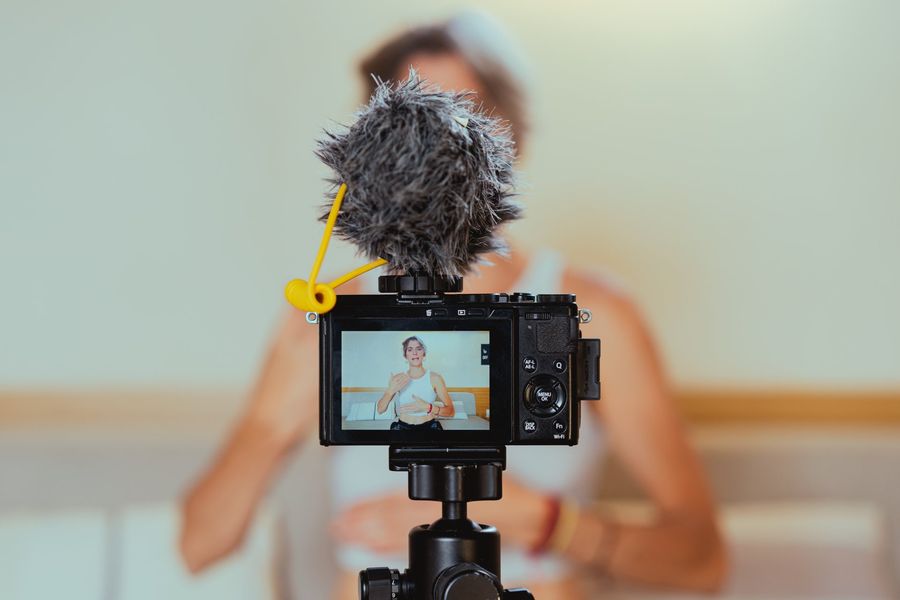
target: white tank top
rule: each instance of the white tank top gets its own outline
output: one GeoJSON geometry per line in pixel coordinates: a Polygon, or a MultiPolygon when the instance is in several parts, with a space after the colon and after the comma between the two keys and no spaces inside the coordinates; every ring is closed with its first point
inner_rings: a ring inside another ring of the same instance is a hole
{"type": "MultiPolygon", "coordinates": [[[[395,411],[395,416],[398,416],[396,410],[400,406],[416,402],[413,396],[417,396],[429,404],[433,404],[436,398],[436,393],[431,383],[431,374],[429,370],[425,370],[425,374],[418,378],[411,378],[410,382],[399,391],[396,394],[393,399],[395,411]]],[[[407,414],[411,416],[424,416],[428,414],[427,411],[408,412],[407,414]]]]}
{"type": "MultiPolygon", "coordinates": [[[[590,500],[599,483],[603,457],[603,435],[593,411],[585,405],[582,409],[579,444],[575,446],[508,446],[506,478],[511,477],[534,489],[586,502],[590,500]]],[[[360,501],[378,496],[408,490],[407,473],[388,471],[388,449],[363,446],[339,446],[332,449],[331,487],[335,514],[360,501]]],[[[535,581],[560,579],[570,574],[572,568],[566,560],[554,555],[532,556],[518,548],[504,547],[501,554],[503,581],[535,581]]],[[[565,264],[560,253],[541,249],[534,256],[510,292],[559,293],[565,264]]],[[[406,553],[395,555],[380,554],[358,546],[338,545],[336,549],[338,562],[345,569],[354,572],[373,566],[389,566],[402,569],[409,559],[406,553]]],[[[376,293],[378,276],[364,279],[364,293],[376,293]]],[[[435,519],[440,515],[440,508],[435,504],[435,519]]]]}

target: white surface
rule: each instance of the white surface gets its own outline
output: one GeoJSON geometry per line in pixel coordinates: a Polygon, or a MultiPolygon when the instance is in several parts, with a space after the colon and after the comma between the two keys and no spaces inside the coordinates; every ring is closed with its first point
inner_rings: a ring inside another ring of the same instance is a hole
{"type": "MultiPolygon", "coordinates": [[[[897,531],[886,530],[882,512],[895,511],[897,499],[896,470],[900,439],[896,431],[806,429],[754,427],[697,431],[698,445],[724,507],[724,527],[731,537],[734,572],[725,597],[730,599],[817,600],[891,598],[887,556],[896,552],[897,531]],[[825,496],[845,496],[870,497],[871,502],[823,500],[825,496]],[[887,535],[893,535],[893,548],[885,549],[887,535]],[[773,497],[796,499],[773,501],[773,497]]],[[[108,555],[138,559],[131,567],[117,563],[147,582],[151,590],[185,577],[182,571],[170,570],[176,514],[166,507],[129,509],[137,501],[175,495],[193,477],[212,448],[212,439],[202,441],[199,434],[99,429],[85,436],[61,431],[3,432],[0,438],[0,592],[1,600],[120,600],[95,594],[108,581],[92,569],[104,565],[99,546],[106,542],[101,515],[108,515],[119,552],[108,555]],[[75,510],[21,510],[26,506],[101,506],[114,505],[110,512],[75,510]],[[27,576],[32,593],[11,592],[27,576]],[[64,596],[54,592],[63,584],[72,592],[64,596]],[[47,580],[44,560],[57,578],[47,580]]],[[[334,571],[327,533],[330,512],[353,500],[310,491],[310,482],[325,482],[340,469],[391,480],[385,490],[405,490],[406,474],[386,471],[386,453],[363,447],[350,454],[323,447],[311,438],[296,462],[288,465],[278,493],[284,512],[295,521],[288,530],[295,551],[288,575],[295,578],[294,591],[316,590],[311,598],[323,598],[334,571]]],[[[553,457],[558,469],[540,475],[537,486],[567,469],[584,478],[584,465],[573,465],[572,449],[567,448],[553,457]]],[[[532,466],[539,456],[524,458],[513,447],[509,476],[537,476],[532,466]]],[[[614,590],[599,598],[692,598],[643,590],[614,590]]],[[[361,487],[346,492],[365,492],[360,474],[347,482],[361,487]]],[[[634,518],[647,518],[646,508],[628,513],[634,518]]],[[[263,532],[280,529],[274,523],[263,526],[263,532]]],[[[237,575],[218,574],[223,578],[238,582],[237,575]]],[[[241,564],[255,565],[238,561],[227,569],[242,569],[241,564]]],[[[258,547],[250,540],[244,551],[258,547]]]]}
{"type": "Polygon", "coordinates": [[[881,553],[885,546],[885,519],[874,506],[863,503],[822,503],[793,501],[761,504],[749,504],[728,507],[724,524],[727,537],[739,544],[785,544],[798,543],[815,547],[832,546],[881,553]]]}
{"type": "MultiPolygon", "coordinates": [[[[748,503],[722,507],[721,524],[728,543],[731,567],[729,577],[723,590],[714,597],[724,600],[890,600],[894,597],[886,549],[884,516],[870,503],[795,501],[771,503],[748,503]]],[[[629,585],[618,585],[596,592],[606,600],[668,600],[709,599],[707,595],[648,589],[629,585]]],[[[645,505],[627,505],[613,508],[639,522],[650,517],[645,505]]]]}
{"type": "Polygon", "coordinates": [[[149,505],[117,511],[88,510],[17,513],[0,517],[0,597],[4,600],[128,600],[274,600],[277,596],[276,587],[275,538],[272,518],[264,510],[260,514],[240,551],[199,576],[192,576],[181,564],[176,544],[180,519],[173,505],[149,505]]]}
{"type": "Polygon", "coordinates": [[[180,520],[175,507],[145,507],[128,509],[123,518],[121,529],[119,600],[248,600],[274,600],[276,596],[275,582],[274,543],[275,538],[271,519],[264,514],[256,521],[240,551],[197,577],[192,576],[182,565],[177,552],[177,541],[180,520]]]}
{"type": "MultiPolygon", "coordinates": [[[[271,599],[276,597],[273,520],[263,512],[240,552],[200,577],[191,577],[178,561],[175,543],[179,517],[172,506],[131,507],[117,515],[99,511],[35,512],[0,515],[0,597],[4,600],[92,600],[106,598],[118,600],[219,600],[271,599]]],[[[733,600],[888,600],[891,596],[884,554],[883,518],[879,511],[866,503],[795,502],[791,503],[758,503],[724,507],[722,521],[730,546],[733,574],[719,598],[733,600]]],[[[605,599],[685,599],[705,596],[640,589],[629,585],[602,591],[605,599]]],[[[647,518],[647,511],[641,506],[612,507],[635,520],[647,518]]],[[[361,549],[348,548],[342,558],[346,560],[361,549]]]]}
{"type": "Polygon", "coordinates": [[[347,421],[375,420],[375,408],[377,403],[365,402],[357,402],[350,407],[349,413],[346,418],[347,421]]]}
{"type": "Polygon", "coordinates": [[[0,597],[4,600],[98,600],[105,597],[109,570],[109,556],[108,551],[109,525],[104,515],[96,511],[81,511],[42,513],[32,511],[0,516],[0,597]]]}

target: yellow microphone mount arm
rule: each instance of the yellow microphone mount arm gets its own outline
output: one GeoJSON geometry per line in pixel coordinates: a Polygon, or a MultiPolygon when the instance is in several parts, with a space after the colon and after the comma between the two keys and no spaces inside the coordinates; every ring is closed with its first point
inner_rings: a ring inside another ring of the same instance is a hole
{"type": "Polygon", "coordinates": [[[320,268],[325,256],[332,232],[342,201],[347,189],[346,184],[342,183],[339,188],[333,203],[313,267],[308,281],[300,279],[295,279],[288,282],[285,288],[285,297],[290,304],[301,310],[318,314],[324,314],[332,310],[336,302],[336,294],[334,289],[356,277],[387,263],[385,259],[379,259],[356,269],[326,284],[316,282],[320,268]]]}

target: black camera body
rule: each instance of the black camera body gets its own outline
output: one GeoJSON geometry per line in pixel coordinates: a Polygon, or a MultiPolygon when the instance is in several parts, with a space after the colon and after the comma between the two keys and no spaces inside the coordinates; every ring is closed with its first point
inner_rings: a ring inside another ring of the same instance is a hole
{"type": "Polygon", "coordinates": [[[426,447],[500,447],[511,444],[576,445],[579,438],[580,400],[600,398],[599,371],[600,340],[582,338],[578,326],[587,313],[578,310],[573,294],[455,294],[435,292],[426,294],[339,295],[334,309],[318,318],[320,333],[320,440],[323,445],[348,445],[363,444],[426,447]],[[443,403],[435,397],[435,406],[444,406],[448,397],[456,408],[453,418],[439,419],[440,429],[429,420],[421,425],[399,429],[393,421],[399,420],[403,391],[391,397],[387,385],[391,377],[405,366],[408,339],[418,341],[426,363],[438,366],[428,383],[410,382],[420,398],[434,384],[447,390],[443,403]]]}

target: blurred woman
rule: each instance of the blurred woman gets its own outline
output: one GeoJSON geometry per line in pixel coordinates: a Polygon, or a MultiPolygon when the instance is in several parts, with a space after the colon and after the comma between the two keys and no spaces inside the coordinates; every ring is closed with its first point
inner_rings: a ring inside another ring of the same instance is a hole
{"type": "MultiPolygon", "coordinates": [[[[716,520],[715,506],[703,470],[687,438],[650,335],[633,300],[623,290],[593,273],[572,269],[560,255],[547,249],[514,249],[510,258],[490,257],[495,266],[482,267],[478,276],[466,279],[467,293],[524,290],[539,293],[569,292],[593,312],[593,322],[583,327],[584,335],[603,339],[604,399],[585,404],[578,447],[509,447],[503,500],[472,505],[470,518],[497,526],[503,536],[503,581],[506,586],[529,586],[537,598],[575,600],[586,597],[576,573],[696,590],[714,590],[721,585],[727,569],[724,548],[716,520]],[[593,504],[604,455],[612,451],[654,503],[654,519],[643,524],[622,523],[593,504]]],[[[278,465],[307,436],[316,434],[308,424],[316,423],[317,395],[308,382],[317,378],[317,337],[298,311],[288,311],[242,419],[220,456],[187,495],[181,551],[191,570],[200,569],[232,551],[240,542],[255,508],[278,465]]],[[[472,12],[445,22],[404,31],[382,45],[361,62],[361,75],[372,93],[372,74],[386,80],[404,80],[410,65],[425,79],[446,90],[470,90],[487,110],[509,120],[520,155],[527,144],[525,73],[503,31],[489,19],[472,12]]],[[[332,488],[337,559],[344,571],[336,587],[335,599],[356,598],[356,573],[367,566],[405,564],[406,531],[437,516],[431,503],[408,501],[406,489],[387,477],[386,456],[361,447],[333,448],[332,488]]]]}

